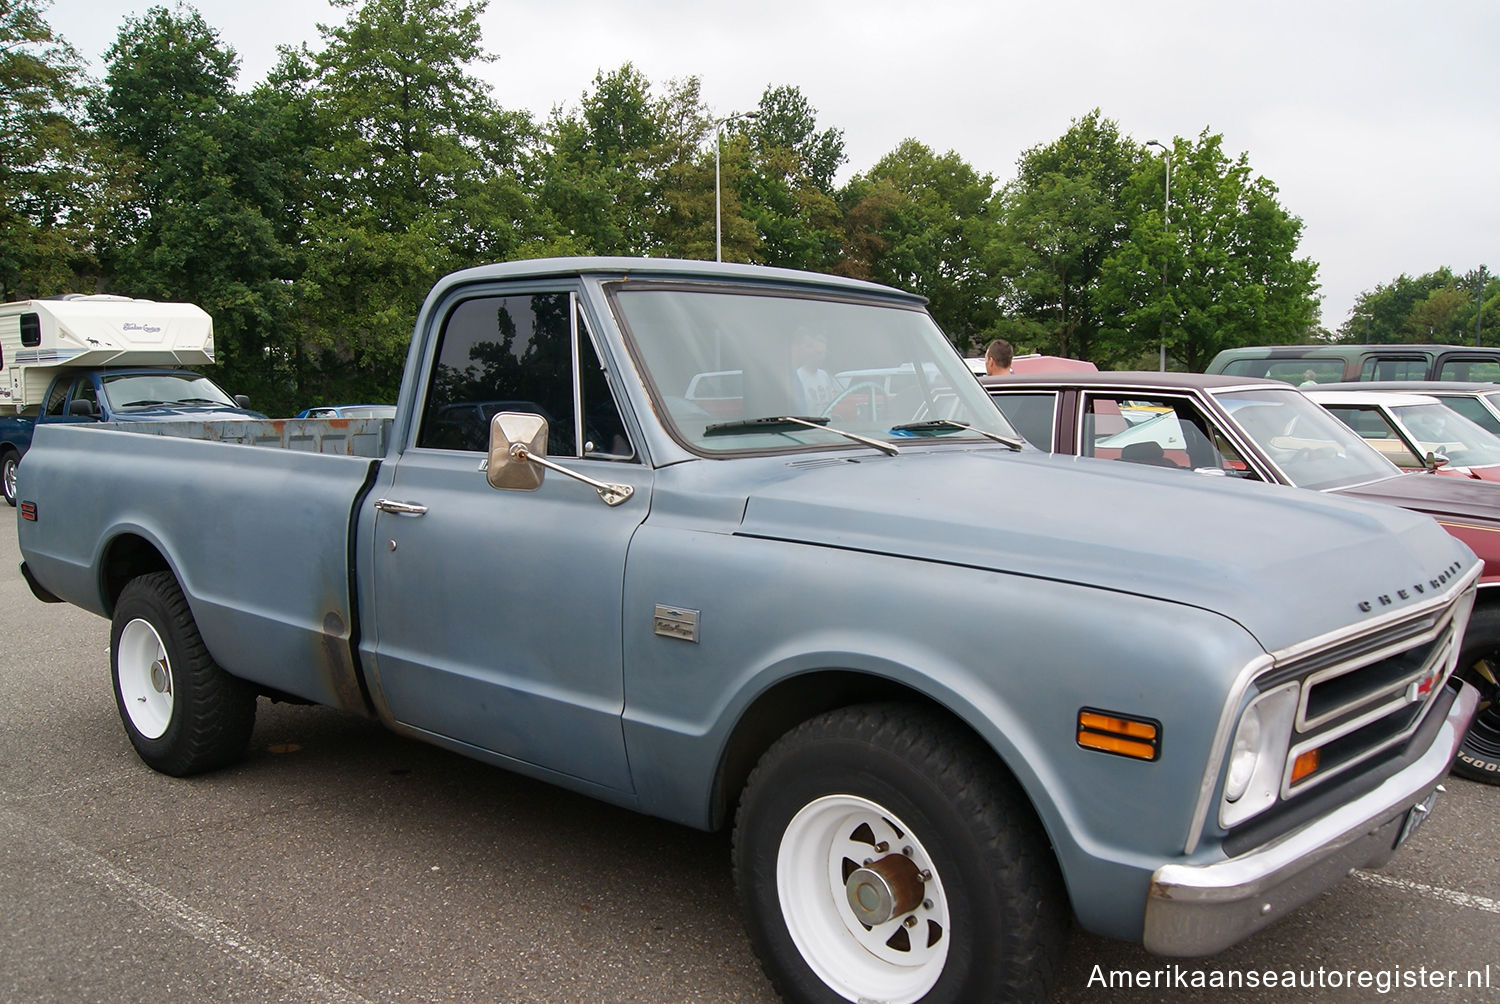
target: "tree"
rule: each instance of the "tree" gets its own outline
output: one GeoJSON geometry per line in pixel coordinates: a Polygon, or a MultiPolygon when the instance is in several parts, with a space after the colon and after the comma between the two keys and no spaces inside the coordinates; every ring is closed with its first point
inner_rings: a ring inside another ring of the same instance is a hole
{"type": "Polygon", "coordinates": [[[994,275],[1009,277],[1005,300],[1012,315],[1032,322],[1028,328],[1011,326],[1010,332],[1021,332],[1030,346],[1059,355],[1090,359],[1103,321],[1098,310],[1099,282],[1105,260],[1124,241],[1133,206],[1128,204],[1124,192],[1141,157],[1141,146],[1120,135],[1116,124],[1095,109],[1072,125],[1056,142],[1029,150],[1020,160],[1017,178],[1000,192],[993,215],[1001,222],[988,254],[988,265],[994,275]]]}
{"type": "Polygon", "coordinates": [[[833,187],[834,175],[845,160],[842,132],[834,128],[817,130],[816,113],[800,90],[792,86],[768,87],[760,101],[756,115],[747,130],[753,155],[749,170],[740,177],[746,212],[761,238],[754,260],[777,266],[818,270],[826,269],[837,260],[842,234],[840,214],[833,187]]]}
{"type": "Polygon", "coordinates": [[[86,138],[78,123],[85,91],[77,52],[54,34],[42,15],[46,4],[29,0],[0,0],[0,300],[49,295],[76,288],[78,270],[86,266],[87,229],[82,212],[87,201],[86,138]]]}
{"type": "Polygon", "coordinates": [[[271,102],[248,99],[233,90],[238,58],[194,10],[153,7],[138,18],[128,18],[106,56],[105,88],[88,101],[90,118],[105,147],[101,154],[110,172],[109,211],[99,230],[99,256],[106,283],[117,291],[157,299],[194,301],[214,316],[218,377],[234,390],[251,392],[262,407],[280,406],[283,391],[273,352],[286,330],[288,251],[271,218],[283,215],[284,188],[274,169],[299,153],[256,129],[271,120],[271,102]]]}
{"type": "Polygon", "coordinates": [[[998,295],[982,259],[992,226],[987,210],[995,186],[992,177],[979,174],[953,151],[941,156],[912,138],[881,159],[867,174],[855,176],[838,195],[847,222],[842,272],[918,292],[927,297],[932,314],[961,351],[973,350],[998,316],[998,295]]]}
{"type": "Polygon", "coordinates": [[[300,354],[319,384],[316,397],[394,400],[416,309],[435,280],[447,271],[484,261],[503,260],[550,247],[550,235],[525,194],[525,155],[533,136],[529,116],[503,111],[468,67],[492,58],[480,48],[478,19],[486,4],[436,0],[333,0],[336,6],[353,9],[344,25],[319,27],[327,47],[306,55],[308,96],[323,143],[313,161],[313,190],[299,290],[306,335],[300,354]]]}
{"type": "Polygon", "coordinates": [[[1133,210],[1128,221],[1128,238],[1105,260],[1100,277],[1100,311],[1105,320],[1096,361],[1129,363],[1152,357],[1159,338],[1170,356],[1189,370],[1201,370],[1219,350],[1249,344],[1288,343],[1306,339],[1318,319],[1316,263],[1295,256],[1303,223],[1279,206],[1276,187],[1266,178],[1253,176],[1245,154],[1232,161],[1221,151],[1222,137],[1203,131],[1197,141],[1173,140],[1170,220],[1165,217],[1161,199],[1164,165],[1159,157],[1143,158],[1124,193],[1133,210]]]}
{"type": "Polygon", "coordinates": [[[1417,277],[1402,275],[1359,296],[1348,318],[1338,330],[1338,341],[1350,343],[1413,343],[1472,344],[1476,336],[1475,328],[1478,297],[1485,298],[1479,337],[1488,329],[1493,341],[1500,340],[1500,333],[1493,327],[1500,304],[1500,284],[1480,269],[1460,277],[1445,267],[1417,277]]]}

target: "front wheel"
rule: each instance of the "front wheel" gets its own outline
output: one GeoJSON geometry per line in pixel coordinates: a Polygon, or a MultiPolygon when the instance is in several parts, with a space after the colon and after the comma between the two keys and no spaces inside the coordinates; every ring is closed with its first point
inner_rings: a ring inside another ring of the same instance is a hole
{"type": "Polygon", "coordinates": [[[969,733],[935,714],[900,705],[868,705],[835,711],[803,723],[768,750],[746,785],[734,831],[734,872],[746,925],[767,974],[783,998],[796,1002],[882,1001],[894,1004],[1045,999],[1064,946],[1068,914],[1060,877],[1035,813],[996,758],[969,733]]]}
{"type": "Polygon", "coordinates": [[[13,449],[6,449],[0,455],[0,485],[3,485],[3,493],[5,501],[13,508],[17,503],[17,496],[18,468],[20,460],[19,454],[13,449]]]}
{"type": "Polygon", "coordinates": [[[1464,737],[1452,767],[1453,774],[1500,786],[1500,607],[1484,607],[1474,611],[1464,637],[1457,668],[1457,676],[1481,691],[1478,712],[1464,737]]]}
{"type": "Polygon", "coordinates": [[[223,671],[207,652],[180,587],[170,572],[158,572],[136,578],[126,585],[114,610],[111,633],[111,667],[117,706],[129,739],[143,761],[156,770],[175,776],[185,776],[226,765],[243,755],[253,730],[256,696],[253,687],[223,671]]]}

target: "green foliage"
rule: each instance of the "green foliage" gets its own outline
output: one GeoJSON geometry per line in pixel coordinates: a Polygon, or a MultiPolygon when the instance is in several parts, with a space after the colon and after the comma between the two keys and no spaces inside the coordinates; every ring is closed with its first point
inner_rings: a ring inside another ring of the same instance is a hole
{"type": "Polygon", "coordinates": [[[983,264],[989,226],[988,208],[995,184],[991,176],[979,174],[953,151],[940,156],[918,141],[909,138],[863,175],[856,175],[839,196],[848,220],[855,220],[868,231],[864,239],[848,241],[842,272],[919,292],[928,298],[930,311],[961,352],[976,350],[998,315],[995,285],[983,264]]]}
{"type": "Polygon", "coordinates": [[[1474,344],[1476,337],[1487,344],[1500,344],[1500,280],[1481,269],[1459,277],[1446,267],[1417,277],[1403,275],[1362,294],[1336,336],[1343,343],[1409,343],[1474,344]],[[1479,317],[1477,303],[1482,285],[1483,314],[1479,317]]]}
{"type": "Polygon", "coordinates": [[[272,401],[285,376],[277,366],[289,303],[288,224],[282,202],[289,188],[275,170],[300,154],[258,130],[281,115],[264,95],[251,99],[233,91],[238,58],[195,11],[154,7],[138,18],[129,18],[106,55],[105,87],[90,98],[88,111],[111,173],[107,212],[97,233],[100,263],[114,290],[142,297],[197,302],[214,317],[219,377],[231,390],[250,394],[258,406],[272,401]]]}
{"type": "Polygon", "coordinates": [[[1133,176],[1142,148],[1119,135],[1118,126],[1095,110],[1073,124],[1057,142],[1029,150],[1019,161],[1017,179],[1002,190],[993,213],[1000,222],[989,250],[992,274],[1010,278],[1004,297],[1013,315],[1033,322],[1032,334],[1022,344],[1047,353],[1091,359],[1103,321],[1098,306],[1100,278],[1106,258],[1123,244],[1135,206],[1127,200],[1126,187],[1133,176]]]}
{"type": "Polygon", "coordinates": [[[1100,278],[1100,312],[1108,319],[1100,333],[1099,360],[1110,362],[1138,359],[1146,346],[1164,342],[1168,357],[1189,370],[1200,371],[1219,350],[1249,344],[1286,343],[1306,340],[1317,319],[1315,263],[1294,257],[1303,225],[1278,205],[1275,185],[1251,174],[1245,154],[1232,161],[1221,150],[1221,137],[1204,131],[1195,143],[1178,139],[1173,142],[1170,219],[1158,199],[1166,186],[1160,158],[1144,159],[1127,186],[1126,196],[1136,207],[1129,217],[1128,236],[1104,262],[1100,278]]]}
{"type": "Polygon", "coordinates": [[[86,138],[76,121],[85,90],[77,52],[54,35],[42,16],[43,4],[27,0],[0,0],[0,300],[44,296],[77,289],[80,270],[87,269],[86,211],[89,198],[86,138]]]}

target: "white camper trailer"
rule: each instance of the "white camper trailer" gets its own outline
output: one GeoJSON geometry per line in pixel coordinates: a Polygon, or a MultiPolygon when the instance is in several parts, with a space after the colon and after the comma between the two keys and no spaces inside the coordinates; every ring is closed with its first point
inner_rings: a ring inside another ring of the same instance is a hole
{"type": "Polygon", "coordinates": [[[212,319],[201,307],[187,303],[162,302],[109,295],[74,295],[53,299],[40,299],[0,304],[0,414],[36,414],[50,382],[62,367],[205,365],[214,362],[212,319]]]}

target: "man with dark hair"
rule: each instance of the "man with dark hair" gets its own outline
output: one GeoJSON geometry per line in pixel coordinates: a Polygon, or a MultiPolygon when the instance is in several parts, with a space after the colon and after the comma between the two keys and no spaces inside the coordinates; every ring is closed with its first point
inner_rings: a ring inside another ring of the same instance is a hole
{"type": "Polygon", "coordinates": [[[1004,339],[998,338],[989,343],[984,356],[986,373],[991,376],[998,375],[1010,375],[1011,367],[1014,351],[1011,343],[1004,339]]]}

